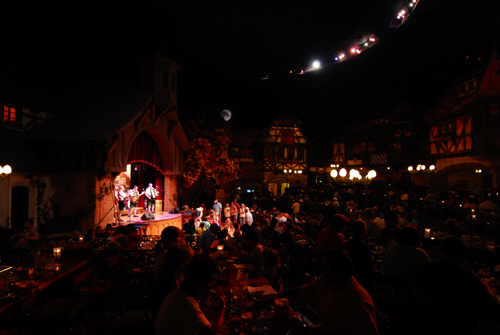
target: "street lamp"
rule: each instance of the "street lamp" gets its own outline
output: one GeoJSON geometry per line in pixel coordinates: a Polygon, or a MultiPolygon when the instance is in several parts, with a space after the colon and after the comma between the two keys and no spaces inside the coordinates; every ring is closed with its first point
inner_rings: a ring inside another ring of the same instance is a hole
{"type": "Polygon", "coordinates": [[[347,171],[345,168],[341,168],[338,172],[336,169],[332,169],[330,174],[333,180],[337,183],[342,186],[342,190],[341,207],[343,213],[344,211],[344,207],[345,187],[346,185],[352,182],[348,177],[347,179],[347,171]]]}
{"type": "MultiPolygon", "coordinates": [[[[368,186],[376,176],[377,174],[375,170],[370,170],[366,175],[362,176],[359,170],[353,169],[350,172],[350,179],[355,183],[353,184],[358,183],[365,186],[365,208],[368,207],[368,186]]],[[[356,192],[353,193],[356,194],[356,192]]]]}
{"type": "Polygon", "coordinates": [[[0,166],[0,181],[4,180],[8,175],[12,173],[12,169],[10,165],[5,165],[4,167],[0,166]]]}
{"type": "Polygon", "coordinates": [[[415,173],[422,172],[428,174],[428,181],[427,185],[429,189],[430,187],[430,174],[434,172],[436,168],[435,165],[431,164],[431,165],[427,167],[426,165],[422,164],[418,164],[414,169],[413,166],[408,166],[408,170],[412,175],[412,189],[414,194],[415,192],[414,185],[415,181],[415,177],[413,176],[415,173]]]}

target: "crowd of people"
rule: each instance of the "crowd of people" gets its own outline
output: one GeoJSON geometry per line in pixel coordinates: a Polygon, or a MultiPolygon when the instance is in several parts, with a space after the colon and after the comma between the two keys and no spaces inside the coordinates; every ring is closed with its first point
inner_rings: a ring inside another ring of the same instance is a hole
{"type": "MultiPolygon", "coordinates": [[[[381,206],[352,211],[347,206],[346,215],[335,212],[329,217],[309,211],[307,204],[315,203],[306,196],[291,197],[286,208],[260,208],[255,202],[248,206],[235,200],[222,206],[217,199],[208,215],[193,212],[193,218],[180,229],[169,227],[162,233],[156,270],[169,275],[158,275],[158,294],[152,294],[157,300],[151,310],[157,334],[171,334],[170,329],[181,329],[187,334],[216,333],[220,327],[221,309],[206,316],[198,304],[202,295],[209,292],[208,278],[218,271],[205,264],[206,278],[197,273],[198,281],[192,282],[190,262],[201,264],[199,258],[209,259],[208,254],[219,244],[227,244],[229,238],[235,241],[233,255],[244,262],[252,264],[268,281],[276,291],[292,300],[300,299],[308,301],[315,307],[320,323],[311,327],[316,334],[376,334],[386,325],[379,323],[382,313],[399,320],[399,330],[420,331],[432,321],[441,332],[451,328],[458,333],[471,333],[481,327],[476,316],[478,311],[497,327],[500,319],[500,308],[496,300],[492,280],[481,280],[473,274],[465,256],[466,246],[460,238],[461,227],[451,219],[444,227],[441,247],[442,259],[430,259],[428,251],[423,248],[420,227],[406,210],[405,197],[385,209],[381,206]],[[306,261],[307,272],[312,274],[312,282],[290,281],[295,266],[291,250],[298,245],[306,261]],[[416,319],[431,314],[437,306],[430,307],[434,301],[450,303],[440,317],[428,318],[429,322],[420,322],[416,319]],[[182,310],[194,320],[192,324],[173,310],[175,304],[181,304],[182,310]],[[197,243],[194,251],[184,245],[191,235],[197,243]],[[418,294],[418,298],[408,295],[410,291],[418,294]],[[184,267],[184,277],[179,274],[184,267]]],[[[335,209],[338,197],[323,204],[335,209]]],[[[224,297],[218,297],[215,304],[220,307],[224,305],[224,297]]]]}

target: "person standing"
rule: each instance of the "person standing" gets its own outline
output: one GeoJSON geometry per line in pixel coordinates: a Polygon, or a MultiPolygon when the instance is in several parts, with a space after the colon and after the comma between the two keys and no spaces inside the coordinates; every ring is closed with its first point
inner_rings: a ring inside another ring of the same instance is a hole
{"type": "Polygon", "coordinates": [[[221,222],[221,216],[222,208],[222,204],[218,202],[218,199],[215,199],[213,206],[214,213],[217,218],[218,222],[221,222]]]}
{"type": "Polygon", "coordinates": [[[237,219],[239,214],[240,208],[239,204],[238,204],[236,199],[231,203],[230,216],[231,216],[231,220],[233,223],[237,223],[237,219]]]}
{"type": "Polygon", "coordinates": [[[152,183],[149,183],[148,187],[145,191],[146,201],[146,205],[148,213],[154,212],[155,199],[156,197],[157,192],[152,183]]]}
{"type": "Polygon", "coordinates": [[[243,203],[239,209],[239,220],[240,226],[245,224],[246,222],[246,207],[243,203]]]}
{"type": "Polygon", "coordinates": [[[131,189],[129,191],[129,196],[130,200],[129,211],[128,215],[130,218],[132,211],[133,213],[133,217],[137,217],[136,212],[137,210],[139,197],[143,195],[146,192],[139,193],[137,184],[131,189]]]}
{"type": "Polygon", "coordinates": [[[299,214],[300,210],[300,203],[297,201],[295,201],[292,205],[292,207],[291,205],[293,215],[295,215],[299,214]]]}
{"type": "Polygon", "coordinates": [[[226,222],[229,218],[230,220],[231,213],[230,204],[228,203],[227,202],[224,208],[224,219],[226,222]]]}
{"type": "Polygon", "coordinates": [[[118,201],[119,209],[119,221],[122,222],[121,217],[123,212],[125,208],[128,208],[128,200],[129,202],[128,194],[125,190],[124,186],[122,185],[120,185],[118,191],[118,195],[119,203],[118,201]]]}
{"type": "Polygon", "coordinates": [[[246,207],[245,212],[246,212],[245,217],[245,222],[248,226],[252,227],[253,223],[253,216],[248,207],[247,209],[246,207]]]}

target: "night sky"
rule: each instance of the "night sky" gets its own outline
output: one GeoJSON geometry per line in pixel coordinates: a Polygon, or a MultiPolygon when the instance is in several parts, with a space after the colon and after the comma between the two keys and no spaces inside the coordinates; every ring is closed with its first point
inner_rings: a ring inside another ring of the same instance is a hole
{"type": "Polygon", "coordinates": [[[91,79],[107,75],[127,75],[133,73],[138,56],[153,53],[160,45],[182,66],[178,74],[179,115],[183,121],[199,112],[214,113],[228,108],[233,114],[231,121],[235,126],[261,126],[278,111],[294,113],[305,123],[307,135],[317,141],[328,139],[332,128],[337,124],[348,120],[359,111],[393,107],[401,101],[409,101],[419,112],[428,109],[450,83],[466,73],[486,65],[490,57],[495,39],[499,46],[500,20],[500,0],[421,0],[406,22],[397,29],[388,29],[389,23],[396,16],[403,1],[348,0],[338,1],[315,0],[307,1],[290,0],[256,1],[214,0],[156,1],[109,1],[44,2],[35,5],[21,1],[0,5],[2,14],[0,59],[43,73],[64,85],[82,79],[91,79]],[[376,45],[339,64],[334,64],[303,75],[289,75],[288,71],[310,68],[313,60],[318,59],[325,64],[332,63],[333,56],[372,32],[380,38],[376,45]]]}

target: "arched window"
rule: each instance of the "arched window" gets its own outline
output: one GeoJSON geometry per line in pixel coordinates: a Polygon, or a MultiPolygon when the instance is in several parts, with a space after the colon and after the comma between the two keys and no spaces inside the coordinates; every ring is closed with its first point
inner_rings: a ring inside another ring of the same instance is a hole
{"type": "Polygon", "coordinates": [[[159,88],[163,89],[167,89],[168,81],[168,72],[162,69],[161,71],[160,69],[159,80],[159,88]]]}
{"type": "Polygon", "coordinates": [[[176,93],[176,77],[175,73],[172,73],[171,76],[171,91],[174,93],[176,93]]]}

